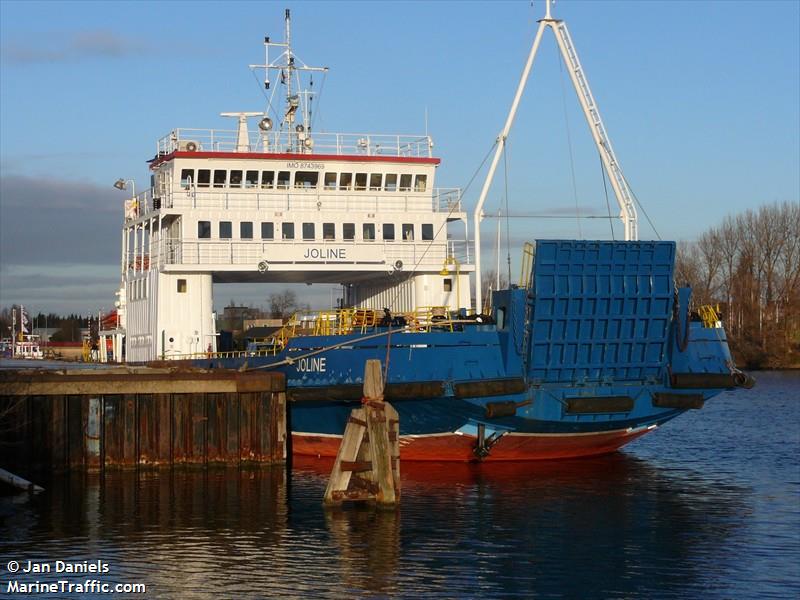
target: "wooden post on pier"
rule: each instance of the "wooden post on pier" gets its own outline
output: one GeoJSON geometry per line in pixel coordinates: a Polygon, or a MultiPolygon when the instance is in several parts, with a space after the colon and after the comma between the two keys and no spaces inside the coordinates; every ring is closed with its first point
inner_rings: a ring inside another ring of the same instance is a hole
{"type": "Polygon", "coordinates": [[[365,366],[363,407],[352,411],[348,421],[324,497],[324,505],[338,505],[345,501],[375,501],[379,506],[392,507],[400,501],[399,453],[399,420],[397,411],[389,404],[383,401],[383,381],[380,360],[368,360],[365,366]]]}

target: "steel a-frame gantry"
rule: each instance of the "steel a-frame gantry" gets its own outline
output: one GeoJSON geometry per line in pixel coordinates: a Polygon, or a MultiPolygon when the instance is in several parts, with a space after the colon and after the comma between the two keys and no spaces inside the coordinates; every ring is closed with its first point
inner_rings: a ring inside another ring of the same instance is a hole
{"type": "Polygon", "coordinates": [[[475,306],[476,312],[480,313],[482,305],[480,243],[480,222],[483,217],[483,205],[490,189],[498,163],[503,151],[528,79],[545,29],[552,29],[595,143],[620,208],[619,217],[623,224],[625,240],[632,241],[638,240],[638,217],[632,194],[614,152],[584,71],[565,22],[551,17],[551,0],[546,0],[546,13],[544,18],[538,21],[539,26],[534,40],[503,129],[498,137],[495,153],[473,214],[475,229],[475,255],[476,291],[475,306]]]}

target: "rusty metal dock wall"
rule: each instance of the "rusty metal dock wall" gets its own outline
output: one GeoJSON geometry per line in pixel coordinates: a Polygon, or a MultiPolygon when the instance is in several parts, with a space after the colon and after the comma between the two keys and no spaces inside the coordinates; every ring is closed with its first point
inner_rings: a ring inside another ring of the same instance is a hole
{"type": "Polygon", "coordinates": [[[137,368],[61,371],[0,371],[0,467],[59,471],[69,469],[92,471],[132,468],[285,463],[286,457],[286,409],[285,378],[279,373],[191,369],[137,368]]]}

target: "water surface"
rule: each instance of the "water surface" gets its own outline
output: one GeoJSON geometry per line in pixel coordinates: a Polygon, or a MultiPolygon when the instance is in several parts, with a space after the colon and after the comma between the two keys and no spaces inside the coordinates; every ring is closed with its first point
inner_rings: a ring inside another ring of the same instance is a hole
{"type": "MultiPolygon", "coordinates": [[[[94,577],[106,582],[145,582],[148,598],[415,597],[788,598],[800,595],[800,373],[761,373],[755,390],[727,393],[628,446],[624,451],[601,458],[527,464],[483,465],[424,465],[404,463],[401,508],[386,513],[366,507],[327,511],[320,504],[331,462],[310,460],[296,461],[291,478],[280,468],[248,470],[227,469],[111,473],[103,479],[78,475],[46,481],[47,491],[30,501],[24,496],[0,501],[0,598],[6,590],[8,560],[105,560],[111,573],[94,577]]],[[[18,576],[18,581],[57,581],[64,574],[18,576]]],[[[65,577],[80,582],[86,574],[65,577]]]]}

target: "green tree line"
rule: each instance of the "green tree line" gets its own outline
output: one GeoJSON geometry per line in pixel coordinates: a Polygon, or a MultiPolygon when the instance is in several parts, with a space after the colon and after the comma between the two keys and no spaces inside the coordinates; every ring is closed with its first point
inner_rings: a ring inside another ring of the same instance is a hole
{"type": "MultiPolygon", "coordinates": [[[[80,329],[87,327],[87,317],[78,314],[60,315],[53,313],[47,314],[40,312],[36,314],[28,313],[29,325],[29,331],[40,327],[60,330],[51,337],[51,341],[81,341],[80,329]]],[[[17,309],[17,322],[16,331],[19,332],[20,325],[19,308],[16,304],[11,307],[3,307],[0,311],[0,337],[10,337],[13,321],[12,310],[17,309]]]]}

